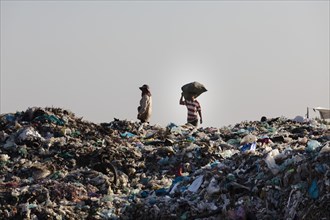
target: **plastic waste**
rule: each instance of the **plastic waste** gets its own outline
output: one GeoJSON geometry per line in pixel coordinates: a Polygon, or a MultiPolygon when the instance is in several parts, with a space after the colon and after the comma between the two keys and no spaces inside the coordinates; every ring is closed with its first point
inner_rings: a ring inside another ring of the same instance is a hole
{"type": "Polygon", "coordinates": [[[211,195],[212,195],[219,192],[220,191],[220,187],[217,180],[213,177],[210,182],[206,189],[208,194],[211,195]]]}
{"type": "Polygon", "coordinates": [[[4,115],[0,115],[0,171],[2,175],[0,182],[0,216],[6,219],[34,219],[50,216],[55,219],[124,219],[178,219],[245,219],[328,219],[329,214],[327,190],[330,186],[328,175],[330,161],[328,157],[330,140],[329,125],[317,120],[306,121],[303,125],[284,118],[268,118],[266,122],[254,121],[246,121],[221,128],[195,128],[188,126],[178,126],[173,124],[165,128],[150,124],[141,126],[139,122],[116,119],[112,122],[97,124],[85,121],[66,110],[51,108],[13,114],[16,118],[7,120],[4,115]],[[65,121],[65,126],[61,126],[49,120],[38,116],[53,115],[65,121]],[[241,147],[248,143],[251,150],[252,143],[258,143],[253,154],[241,153],[241,147]],[[257,141],[241,144],[250,139],[243,137],[248,135],[258,137],[257,141]],[[137,134],[132,138],[128,138],[131,134],[137,134]]]}
{"type": "Polygon", "coordinates": [[[203,181],[203,177],[205,176],[202,175],[200,176],[198,176],[188,188],[189,191],[195,193],[197,192],[201,185],[203,181]]]}
{"type": "Polygon", "coordinates": [[[41,122],[45,121],[57,124],[58,125],[64,126],[63,125],[65,124],[64,120],[60,119],[57,117],[53,115],[49,115],[46,114],[39,116],[35,118],[34,117],[34,121],[41,121],[41,122]]]}
{"type": "Polygon", "coordinates": [[[196,138],[192,136],[188,136],[187,139],[187,141],[193,142],[197,139],[196,138]]]}
{"type": "Polygon", "coordinates": [[[308,152],[312,152],[316,150],[317,148],[321,146],[321,145],[318,141],[314,140],[310,140],[307,142],[307,146],[306,151],[308,152]]]}
{"type": "Polygon", "coordinates": [[[11,157],[6,154],[0,154],[0,162],[7,162],[10,158],[11,157]]]}
{"type": "Polygon", "coordinates": [[[312,182],[312,183],[309,189],[308,188],[309,196],[313,199],[317,199],[319,196],[319,190],[317,185],[317,181],[315,178],[312,182]]]}
{"type": "Polygon", "coordinates": [[[269,154],[268,152],[266,159],[265,157],[265,161],[268,167],[275,176],[279,171],[280,169],[279,167],[276,163],[273,155],[271,151],[269,154]]]}
{"type": "Polygon", "coordinates": [[[131,138],[137,135],[134,134],[129,132],[122,132],[124,133],[120,133],[120,136],[124,138],[131,138]]]}
{"type": "Polygon", "coordinates": [[[323,146],[319,153],[320,154],[330,153],[330,147],[328,142],[324,147],[323,146]]]}
{"type": "Polygon", "coordinates": [[[255,135],[249,134],[245,136],[244,136],[241,141],[240,144],[243,145],[257,142],[258,139],[255,135]]]}
{"type": "Polygon", "coordinates": [[[248,143],[242,146],[240,147],[242,148],[240,148],[242,152],[249,151],[247,150],[251,151],[255,151],[256,147],[256,142],[252,143],[248,143]]]}
{"type": "Polygon", "coordinates": [[[304,121],[304,117],[300,116],[297,116],[292,120],[296,122],[303,123],[304,121]]]}
{"type": "Polygon", "coordinates": [[[24,141],[28,139],[34,139],[34,138],[38,139],[42,139],[42,137],[33,127],[30,127],[23,129],[19,135],[17,140],[24,141]]]}
{"type": "Polygon", "coordinates": [[[225,150],[220,153],[221,156],[226,159],[227,158],[229,158],[233,156],[234,155],[239,152],[238,150],[234,150],[228,149],[229,150],[225,150]]]}
{"type": "Polygon", "coordinates": [[[155,191],[156,196],[163,196],[167,194],[168,192],[168,190],[164,188],[162,188],[155,191]]]}
{"type": "Polygon", "coordinates": [[[5,118],[8,122],[13,122],[17,119],[16,118],[13,114],[7,114],[6,113],[5,118]]]}

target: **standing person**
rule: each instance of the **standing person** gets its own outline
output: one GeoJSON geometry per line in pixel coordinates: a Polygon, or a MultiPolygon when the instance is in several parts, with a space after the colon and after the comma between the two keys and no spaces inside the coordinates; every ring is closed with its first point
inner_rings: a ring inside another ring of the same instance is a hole
{"type": "Polygon", "coordinates": [[[142,92],[141,96],[140,105],[138,108],[138,113],[137,117],[142,123],[147,122],[149,122],[151,116],[152,110],[152,99],[150,89],[148,85],[144,84],[143,86],[139,87],[139,88],[142,92]]]}
{"type": "Polygon", "coordinates": [[[181,96],[179,104],[182,105],[186,105],[187,109],[187,122],[195,126],[199,125],[198,124],[198,114],[200,119],[200,123],[201,125],[203,121],[202,118],[201,107],[199,103],[195,98],[193,95],[190,100],[184,98],[182,93],[181,96]]]}

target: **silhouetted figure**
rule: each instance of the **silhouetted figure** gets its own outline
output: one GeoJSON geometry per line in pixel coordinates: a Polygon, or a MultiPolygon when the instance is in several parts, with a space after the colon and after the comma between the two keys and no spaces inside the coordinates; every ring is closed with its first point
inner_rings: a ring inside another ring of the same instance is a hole
{"type": "Polygon", "coordinates": [[[143,86],[139,87],[139,88],[142,92],[141,96],[140,105],[138,108],[138,113],[137,117],[142,123],[147,122],[150,120],[152,112],[152,99],[150,89],[148,85],[144,84],[143,86]]]}

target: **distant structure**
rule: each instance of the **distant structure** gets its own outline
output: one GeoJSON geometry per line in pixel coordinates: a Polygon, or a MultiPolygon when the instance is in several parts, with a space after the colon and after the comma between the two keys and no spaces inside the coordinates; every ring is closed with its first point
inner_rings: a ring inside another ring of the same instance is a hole
{"type": "MultiPolygon", "coordinates": [[[[320,118],[324,120],[329,119],[330,119],[330,109],[325,108],[321,107],[315,107],[317,108],[312,108],[314,112],[318,111],[320,115],[320,118]]],[[[309,118],[309,107],[307,107],[307,112],[306,117],[309,118]]]]}

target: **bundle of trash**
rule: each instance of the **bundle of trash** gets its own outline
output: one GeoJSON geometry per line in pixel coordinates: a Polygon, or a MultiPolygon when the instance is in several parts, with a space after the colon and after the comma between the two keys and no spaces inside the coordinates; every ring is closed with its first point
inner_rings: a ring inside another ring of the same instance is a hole
{"type": "Polygon", "coordinates": [[[195,82],[188,83],[184,85],[181,87],[182,93],[182,94],[186,100],[191,100],[193,96],[195,99],[203,93],[207,91],[207,90],[204,85],[198,82],[194,81],[195,82]]]}
{"type": "Polygon", "coordinates": [[[283,117],[244,122],[219,128],[210,127],[204,128],[169,123],[166,127],[116,119],[110,122],[97,124],[83,120],[70,111],[57,108],[30,108],[25,111],[0,115],[0,219],[232,219],[330,219],[330,159],[330,125],[320,121],[297,122],[283,117]]]}

